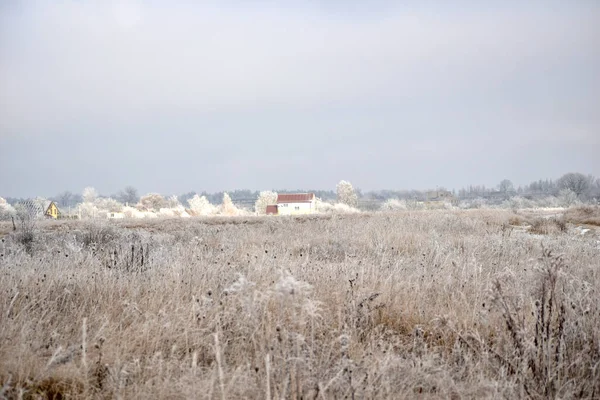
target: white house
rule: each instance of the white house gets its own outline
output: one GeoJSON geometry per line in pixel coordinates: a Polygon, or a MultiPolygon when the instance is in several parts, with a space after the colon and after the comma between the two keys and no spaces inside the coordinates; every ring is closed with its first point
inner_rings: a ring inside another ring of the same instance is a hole
{"type": "Polygon", "coordinates": [[[277,215],[293,215],[310,214],[316,212],[316,196],[312,193],[299,193],[295,194],[278,194],[277,201],[277,215]]]}
{"type": "Polygon", "coordinates": [[[107,218],[110,219],[123,219],[125,218],[125,214],[120,212],[107,212],[107,218]]]}

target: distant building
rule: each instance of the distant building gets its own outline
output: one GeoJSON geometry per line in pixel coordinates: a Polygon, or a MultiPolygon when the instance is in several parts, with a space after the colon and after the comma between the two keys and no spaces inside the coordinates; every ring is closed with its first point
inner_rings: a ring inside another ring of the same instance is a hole
{"type": "Polygon", "coordinates": [[[277,215],[278,213],[278,206],[276,205],[267,205],[266,210],[266,214],[269,215],[277,215]]]}
{"type": "Polygon", "coordinates": [[[295,194],[278,194],[276,209],[278,215],[292,215],[311,214],[316,212],[316,196],[312,193],[297,193],[295,194]]]}
{"type": "Polygon", "coordinates": [[[61,217],[61,214],[55,202],[49,200],[37,199],[32,200],[28,200],[17,204],[17,209],[20,209],[27,214],[32,218],[48,218],[57,219],[61,217]]]}
{"type": "Polygon", "coordinates": [[[107,218],[110,219],[123,219],[125,218],[125,214],[120,212],[107,212],[107,218]]]}
{"type": "Polygon", "coordinates": [[[457,199],[450,191],[444,190],[438,190],[434,191],[428,191],[426,194],[426,202],[433,205],[437,204],[448,203],[454,204],[457,203],[457,199]]]}

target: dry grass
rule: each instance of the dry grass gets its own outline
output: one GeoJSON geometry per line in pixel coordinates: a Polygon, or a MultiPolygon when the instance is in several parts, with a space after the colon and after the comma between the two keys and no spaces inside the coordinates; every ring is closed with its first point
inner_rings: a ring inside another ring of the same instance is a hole
{"type": "Polygon", "coordinates": [[[565,219],[570,222],[576,224],[584,224],[589,225],[600,226],[600,206],[585,205],[583,206],[575,207],[567,210],[565,214],[565,219]]]}
{"type": "Polygon", "coordinates": [[[547,235],[552,234],[562,233],[567,231],[567,224],[563,218],[537,218],[533,220],[529,229],[531,233],[547,235]]]}
{"type": "Polygon", "coordinates": [[[29,252],[9,234],[0,245],[0,398],[281,398],[300,399],[333,398],[596,398],[600,397],[600,297],[599,252],[595,238],[574,236],[563,230],[541,238],[514,230],[509,223],[512,213],[503,211],[444,211],[440,210],[307,218],[264,218],[204,220],[166,220],[95,225],[73,222],[43,224],[29,252]]]}

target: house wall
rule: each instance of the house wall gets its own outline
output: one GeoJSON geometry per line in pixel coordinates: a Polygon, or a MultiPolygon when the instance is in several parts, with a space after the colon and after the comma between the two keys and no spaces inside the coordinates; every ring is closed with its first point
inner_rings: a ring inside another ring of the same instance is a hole
{"type": "Polygon", "coordinates": [[[315,207],[316,203],[314,200],[310,202],[294,203],[282,203],[278,204],[278,215],[295,215],[310,214],[316,211],[315,207]]]}
{"type": "Polygon", "coordinates": [[[47,211],[47,215],[55,219],[59,218],[58,217],[58,209],[54,203],[52,203],[49,207],[47,211]]]}
{"type": "Polygon", "coordinates": [[[125,217],[124,213],[114,212],[108,212],[107,214],[107,218],[110,219],[124,219],[125,217]]]}
{"type": "Polygon", "coordinates": [[[269,215],[277,215],[278,213],[278,209],[277,205],[268,205],[266,208],[266,214],[269,215]]]}

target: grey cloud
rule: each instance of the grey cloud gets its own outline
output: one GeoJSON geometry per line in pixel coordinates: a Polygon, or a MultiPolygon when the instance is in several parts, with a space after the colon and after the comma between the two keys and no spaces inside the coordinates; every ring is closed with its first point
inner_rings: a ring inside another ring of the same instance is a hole
{"type": "Polygon", "coordinates": [[[496,2],[494,7],[451,7],[434,3],[429,8],[383,1],[377,14],[360,8],[346,10],[342,4],[269,7],[267,3],[185,4],[117,2],[39,2],[5,6],[0,19],[0,169],[13,172],[2,185],[7,191],[28,192],[39,186],[48,191],[59,191],[14,167],[15,159],[34,159],[33,164],[54,163],[75,186],[95,185],[108,192],[137,181],[142,190],[172,191],[207,188],[332,187],[339,178],[356,176],[356,185],[364,188],[492,183],[506,175],[501,164],[509,156],[530,148],[529,157],[546,160],[548,154],[558,154],[561,145],[578,150],[584,159],[567,158],[545,169],[523,168],[515,181],[541,178],[584,167],[591,173],[600,173],[598,162],[587,157],[587,148],[599,144],[600,70],[600,7],[593,2],[551,7],[496,2]],[[30,150],[34,141],[46,141],[54,136],[78,151],[92,153],[81,160],[59,146],[50,154],[30,150]],[[397,180],[397,176],[421,161],[425,172],[397,180]],[[465,156],[487,152],[487,156],[471,157],[485,167],[475,174],[465,156]],[[107,164],[110,178],[85,163],[107,164]],[[221,171],[222,177],[213,172],[198,180],[193,170],[221,171]],[[456,173],[438,172],[447,162],[456,166],[456,173]],[[162,177],[150,180],[144,175],[149,167],[162,177]],[[68,172],[76,168],[82,173],[79,178],[68,172]],[[183,178],[168,182],[176,172],[183,178]]]}

